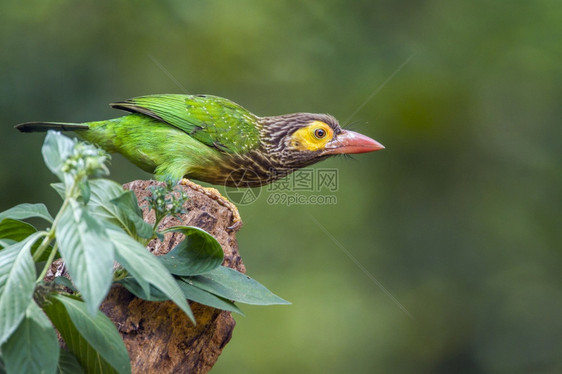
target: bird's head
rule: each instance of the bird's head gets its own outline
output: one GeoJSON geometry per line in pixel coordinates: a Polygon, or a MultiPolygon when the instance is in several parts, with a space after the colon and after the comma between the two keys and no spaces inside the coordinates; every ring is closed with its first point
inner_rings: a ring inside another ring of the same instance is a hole
{"type": "Polygon", "coordinates": [[[262,137],[265,149],[269,157],[275,158],[281,165],[293,168],[299,168],[307,166],[333,155],[364,153],[385,149],[380,143],[362,134],[342,128],[334,117],[324,114],[298,113],[273,117],[266,117],[262,129],[262,137]]]}

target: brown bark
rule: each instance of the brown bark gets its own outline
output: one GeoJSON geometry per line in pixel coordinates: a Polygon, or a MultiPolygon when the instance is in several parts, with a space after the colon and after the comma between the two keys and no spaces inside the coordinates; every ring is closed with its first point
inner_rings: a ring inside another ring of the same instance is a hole
{"type": "MultiPolygon", "coordinates": [[[[222,311],[189,301],[197,323],[195,327],[187,316],[172,302],[151,302],[136,298],[123,287],[116,285],[111,290],[105,301],[101,304],[101,309],[114,323],[122,336],[130,356],[133,373],[207,373],[212,367],[225,346],[231,338],[235,323],[230,312],[222,311]]],[[[172,217],[165,218],[162,222],[160,228],[176,225],[196,226],[205,230],[215,237],[222,246],[225,255],[223,264],[245,273],[245,268],[240,257],[235,236],[236,229],[229,228],[232,224],[232,212],[202,191],[181,185],[190,198],[186,204],[188,213],[182,216],[181,221],[172,217]]],[[[167,233],[163,242],[155,240],[149,243],[148,249],[158,256],[170,251],[184,236],[178,233],[167,233]]],[[[157,185],[159,182],[138,180],[123,186],[135,193],[141,207],[144,198],[150,194],[148,187],[157,185]]],[[[146,221],[153,223],[155,219],[153,212],[144,207],[143,212],[146,221]]],[[[60,264],[54,264],[51,274],[55,275],[57,265],[61,269],[60,264]]]]}

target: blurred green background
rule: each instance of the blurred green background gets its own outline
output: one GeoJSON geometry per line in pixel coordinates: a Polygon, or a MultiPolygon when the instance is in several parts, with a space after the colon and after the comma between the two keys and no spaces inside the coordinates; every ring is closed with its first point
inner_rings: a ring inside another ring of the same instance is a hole
{"type": "MultiPolygon", "coordinates": [[[[562,373],[562,254],[562,143],[562,3],[558,1],[335,1],[120,1],[81,2],[61,0],[3,1],[0,13],[0,211],[22,202],[45,202],[55,212],[60,201],[48,184],[56,179],[45,168],[40,153],[43,134],[19,134],[12,126],[22,121],[45,120],[76,122],[109,118],[122,114],[107,107],[109,102],[152,93],[206,93],[227,97],[261,116],[303,111],[330,113],[387,146],[385,151],[324,161],[318,167],[339,169],[337,205],[268,205],[266,190],[255,203],[239,207],[245,224],[237,238],[248,273],[291,302],[291,306],[261,307],[241,306],[248,316],[237,318],[237,328],[212,373],[562,373]],[[412,314],[411,319],[346,254],[314,218],[412,314]]],[[[112,178],[120,182],[149,177],[118,156],[112,159],[112,178]]]]}

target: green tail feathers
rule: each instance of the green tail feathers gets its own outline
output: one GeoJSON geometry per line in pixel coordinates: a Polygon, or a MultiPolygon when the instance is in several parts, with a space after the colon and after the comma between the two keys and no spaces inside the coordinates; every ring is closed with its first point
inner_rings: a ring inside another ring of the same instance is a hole
{"type": "Polygon", "coordinates": [[[86,125],[82,124],[67,123],[49,122],[27,122],[16,125],[15,128],[24,133],[29,132],[45,132],[49,130],[69,131],[82,130],[86,130],[90,128],[86,125]]]}

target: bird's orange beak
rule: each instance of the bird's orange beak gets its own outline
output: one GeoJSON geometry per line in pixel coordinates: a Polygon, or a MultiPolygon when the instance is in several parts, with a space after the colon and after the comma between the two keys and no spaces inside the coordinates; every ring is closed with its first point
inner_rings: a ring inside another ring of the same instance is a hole
{"type": "Polygon", "coordinates": [[[383,145],[372,139],[366,136],[356,132],[348,130],[344,130],[339,134],[335,138],[326,145],[323,154],[329,155],[342,154],[354,154],[370,152],[381,150],[385,148],[383,145]]]}

